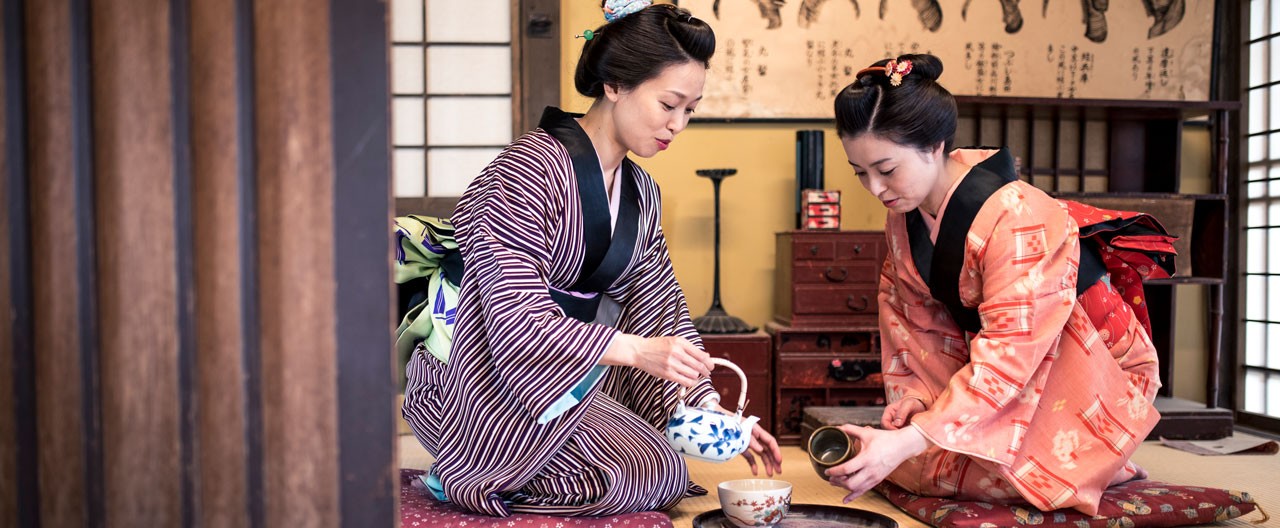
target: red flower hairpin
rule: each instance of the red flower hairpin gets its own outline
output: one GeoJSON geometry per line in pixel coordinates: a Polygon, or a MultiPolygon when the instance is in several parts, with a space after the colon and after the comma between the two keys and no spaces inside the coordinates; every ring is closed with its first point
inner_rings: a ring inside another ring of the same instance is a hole
{"type": "Polygon", "coordinates": [[[903,77],[909,74],[912,69],[912,64],[910,60],[904,60],[900,63],[890,58],[884,67],[885,74],[889,76],[891,85],[896,87],[901,85],[903,77]]]}

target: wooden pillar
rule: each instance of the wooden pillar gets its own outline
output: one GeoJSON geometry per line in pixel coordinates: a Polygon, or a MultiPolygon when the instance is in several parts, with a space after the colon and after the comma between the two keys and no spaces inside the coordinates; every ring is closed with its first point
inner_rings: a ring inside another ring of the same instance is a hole
{"type": "Polygon", "coordinates": [[[320,5],[300,0],[69,0],[1,0],[4,85],[0,86],[1,204],[0,298],[6,300],[0,335],[0,526],[394,526],[396,520],[395,385],[391,343],[389,112],[386,7],[377,1],[335,0],[320,5]]]}
{"type": "Polygon", "coordinates": [[[391,170],[387,14],[380,9],[370,9],[366,0],[329,0],[331,20],[341,21],[329,27],[333,110],[334,214],[333,252],[335,256],[337,340],[340,504],[344,527],[393,526],[399,524],[398,466],[394,442],[369,442],[369,438],[395,438],[398,411],[386,413],[386,402],[396,402],[399,387],[384,380],[399,378],[393,361],[369,360],[369,355],[393,349],[390,337],[398,321],[393,320],[390,258],[382,258],[395,243],[388,212],[394,210],[389,174],[391,170]]]}
{"type": "MultiPolygon", "coordinates": [[[[4,386],[0,387],[0,525],[17,526],[16,437],[16,407],[13,374],[3,378],[4,386]]],[[[13,352],[15,342],[14,325],[17,307],[12,301],[11,276],[11,261],[17,253],[10,240],[10,214],[0,214],[0,246],[6,253],[6,258],[0,258],[0,297],[5,303],[0,313],[0,376],[14,372],[13,352]]],[[[0,202],[11,212],[14,205],[9,199],[11,192],[9,140],[8,128],[12,117],[8,114],[9,71],[5,68],[3,79],[0,83],[0,202]]],[[[2,0],[0,4],[0,32],[11,30],[5,23],[10,0],[2,0]]],[[[4,64],[5,52],[8,48],[4,38],[0,38],[0,65],[4,64]]]]}
{"type": "Polygon", "coordinates": [[[334,298],[332,236],[334,228],[333,210],[332,115],[328,33],[329,15],[325,10],[310,8],[304,0],[259,1],[255,6],[255,66],[258,197],[261,332],[266,511],[267,525],[315,525],[338,514],[336,411],[335,319],[332,306],[327,301],[334,298]]]}
{"type": "Polygon", "coordinates": [[[26,80],[28,183],[34,362],[35,407],[38,434],[39,510],[41,522],[56,526],[83,525],[102,513],[101,434],[97,384],[96,285],[95,209],[93,189],[89,70],[88,9],[86,2],[26,2],[26,80]]]}
{"type": "Polygon", "coordinates": [[[260,384],[257,327],[256,271],[252,107],[252,6],[246,1],[224,0],[192,3],[191,24],[192,174],[195,199],[193,206],[195,239],[201,242],[194,245],[198,353],[197,366],[198,422],[197,450],[200,526],[218,527],[262,526],[262,496],[261,400],[256,389],[260,384]]]}
{"type": "Polygon", "coordinates": [[[115,0],[95,2],[92,7],[92,45],[94,174],[97,240],[104,489],[106,524],[112,526],[177,526],[183,524],[183,498],[190,493],[184,473],[179,420],[186,393],[178,383],[182,333],[179,322],[175,203],[174,110],[171,87],[169,4],[163,0],[115,0]]]}
{"type": "Polygon", "coordinates": [[[19,0],[0,0],[0,88],[0,202],[5,209],[0,215],[0,296],[4,303],[0,315],[0,526],[32,525],[36,516],[30,504],[36,496],[34,453],[26,452],[35,445],[33,410],[29,409],[31,384],[22,380],[32,378],[29,270],[25,154],[24,62],[21,50],[23,39],[23,6],[19,0]]]}

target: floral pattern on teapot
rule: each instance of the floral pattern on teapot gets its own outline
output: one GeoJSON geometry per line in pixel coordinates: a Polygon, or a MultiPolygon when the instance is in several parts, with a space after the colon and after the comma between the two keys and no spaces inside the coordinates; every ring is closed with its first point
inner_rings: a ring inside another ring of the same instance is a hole
{"type": "Polygon", "coordinates": [[[712,362],[717,365],[726,366],[737,373],[742,383],[742,388],[736,414],[729,414],[708,408],[691,408],[684,405],[684,388],[680,390],[677,408],[666,428],[666,438],[675,451],[689,457],[715,462],[726,461],[744,452],[749,446],[752,430],[760,418],[754,417],[742,418],[742,411],[745,406],[746,382],[745,374],[735,365],[723,359],[713,358],[712,362]]]}

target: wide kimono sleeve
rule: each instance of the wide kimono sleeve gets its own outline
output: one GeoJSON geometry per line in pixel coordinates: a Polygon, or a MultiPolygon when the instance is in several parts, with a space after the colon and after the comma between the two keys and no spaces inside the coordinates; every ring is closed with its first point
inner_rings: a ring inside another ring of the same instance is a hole
{"type": "MultiPolygon", "coordinates": [[[[661,206],[656,185],[638,170],[646,210],[642,215],[643,248],[637,251],[637,260],[616,294],[623,309],[618,325],[619,330],[647,338],[670,336],[683,337],[702,350],[703,345],[699,334],[693,325],[685,296],[676,279],[666,240],[661,225],[661,206]]],[[[673,403],[678,384],[654,377],[636,369],[615,369],[610,374],[610,382],[629,384],[628,390],[610,391],[624,405],[639,410],[639,414],[657,416],[661,414],[656,408],[652,413],[644,412],[644,407],[655,406],[669,408],[673,403]]],[[[685,403],[697,406],[714,402],[720,399],[709,380],[704,378],[686,394],[685,403]]]]}
{"type": "MultiPolygon", "coordinates": [[[[463,292],[479,296],[487,348],[503,390],[513,395],[531,419],[538,419],[591,375],[617,332],[608,326],[584,323],[567,316],[550,296],[550,263],[576,253],[553,245],[555,231],[576,223],[564,216],[562,199],[554,195],[555,184],[548,185],[542,168],[499,158],[478,177],[460,203],[454,221],[465,264],[463,292]]],[[[508,152],[512,159],[521,153],[508,152]]]]}
{"type": "Polygon", "coordinates": [[[962,299],[977,299],[982,328],[969,343],[969,362],[954,374],[931,408],[913,417],[912,424],[939,447],[1007,465],[1012,463],[1017,452],[995,446],[1017,445],[1018,431],[1030,422],[1035,405],[1007,405],[1016,398],[1038,398],[1037,390],[1053,363],[1065,325],[1075,305],[1075,286],[1078,263],[1078,236],[1076,227],[1060,204],[1046,195],[1016,183],[1004,187],[990,199],[971,227],[966,246],[966,265],[960,281],[962,299]]]}
{"type": "MultiPolygon", "coordinates": [[[[894,251],[895,255],[885,259],[880,277],[878,302],[882,344],[881,349],[883,374],[887,401],[891,403],[907,398],[918,398],[926,408],[930,407],[952,374],[963,365],[963,351],[954,350],[963,346],[963,337],[943,312],[945,308],[931,299],[928,294],[913,286],[914,277],[905,276],[906,270],[894,261],[904,256],[910,258],[909,251],[894,251]]],[[[890,248],[895,247],[893,237],[894,230],[890,229],[890,248]]]]}

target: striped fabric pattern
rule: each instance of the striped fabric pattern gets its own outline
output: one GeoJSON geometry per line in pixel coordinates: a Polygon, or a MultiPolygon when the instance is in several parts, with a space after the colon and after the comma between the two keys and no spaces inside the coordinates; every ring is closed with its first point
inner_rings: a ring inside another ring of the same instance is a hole
{"type": "MultiPolygon", "coordinates": [[[[605,292],[623,307],[616,329],[570,319],[550,297],[549,288],[566,290],[577,281],[584,255],[583,218],[570,151],[540,128],[515,141],[474,180],[458,205],[453,221],[465,264],[452,352],[447,366],[427,354],[415,353],[407,368],[408,383],[403,412],[422,444],[437,458],[432,471],[440,478],[449,499],[474,512],[499,516],[520,512],[566,515],[600,515],[671,507],[687,492],[701,490],[688,482],[685,464],[659,434],[675,407],[677,386],[632,368],[612,367],[580,403],[542,425],[536,419],[586,377],[619,331],[649,337],[678,335],[702,346],[674,275],[661,227],[658,188],[648,175],[635,166],[641,213],[638,239],[628,270],[605,292]]],[[[718,396],[705,379],[686,400],[693,405],[718,396]]]]}

